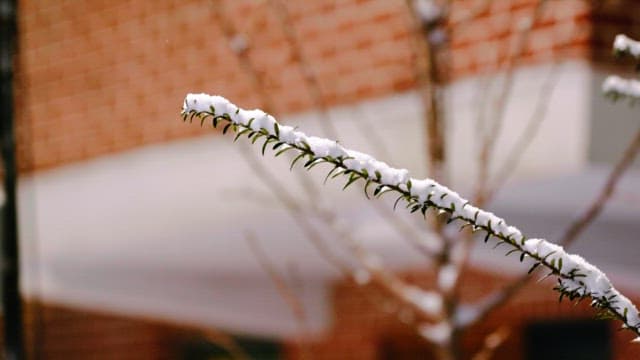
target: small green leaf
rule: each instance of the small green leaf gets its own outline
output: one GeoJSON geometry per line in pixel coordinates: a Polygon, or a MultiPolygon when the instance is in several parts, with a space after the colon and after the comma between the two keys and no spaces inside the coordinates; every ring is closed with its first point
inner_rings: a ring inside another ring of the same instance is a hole
{"type": "Polygon", "coordinates": [[[368,187],[371,185],[372,181],[373,180],[368,179],[366,182],[364,187],[364,191],[366,198],[370,200],[370,197],[368,193],[368,187]]]}
{"type": "Polygon", "coordinates": [[[333,173],[335,171],[341,169],[336,165],[334,168],[329,171],[324,179],[323,184],[327,184],[326,183],[329,178],[333,173]]]}
{"type": "Polygon", "coordinates": [[[541,263],[540,262],[536,262],[528,271],[528,274],[531,274],[537,267],[541,265],[541,263]]]}
{"type": "Polygon", "coordinates": [[[292,161],[292,162],[290,166],[290,171],[292,170],[296,162],[306,155],[305,153],[301,153],[295,157],[292,161]]]}
{"type": "Polygon", "coordinates": [[[286,147],[278,151],[275,155],[275,157],[279,156],[285,152],[289,150],[294,149],[293,147],[289,146],[286,147]]]}
{"type": "Polygon", "coordinates": [[[345,185],[343,186],[342,190],[345,190],[346,188],[357,180],[358,180],[360,176],[356,173],[355,172],[351,174],[349,179],[345,185]]]}

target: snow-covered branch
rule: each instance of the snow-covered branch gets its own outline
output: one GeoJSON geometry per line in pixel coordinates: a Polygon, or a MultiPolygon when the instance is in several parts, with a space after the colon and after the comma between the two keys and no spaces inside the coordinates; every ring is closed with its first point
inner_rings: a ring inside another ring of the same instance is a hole
{"type": "Polygon", "coordinates": [[[623,34],[618,34],[615,38],[613,46],[614,53],[619,56],[626,55],[630,56],[636,59],[636,60],[640,60],[640,42],[632,39],[627,36],[623,34]]]}
{"type": "MultiPolygon", "coordinates": [[[[602,85],[602,89],[605,94],[615,100],[622,98],[628,98],[634,102],[640,98],[640,81],[632,79],[627,79],[612,75],[607,77],[602,85]]],[[[621,56],[629,56],[634,58],[635,60],[640,61],[640,42],[632,39],[623,34],[618,34],[615,39],[613,45],[613,50],[616,55],[621,56]]]]}
{"type": "Polygon", "coordinates": [[[510,253],[519,253],[521,261],[529,257],[534,263],[532,269],[542,265],[558,278],[556,290],[571,299],[592,298],[591,305],[622,321],[627,328],[640,336],[640,317],[637,309],[629,299],[616,290],[603,272],[577,255],[566,253],[563,248],[542,239],[527,239],[517,228],[510,226],[502,219],[491,213],[475,207],[455,192],[431,179],[421,180],[409,177],[407,169],[396,169],[366,154],[345,148],[335,141],[307,135],[289,126],[279,125],[273,117],[260,110],[243,110],[222,97],[203,94],[189,94],[185,99],[182,112],[183,120],[199,118],[202,125],[209,118],[215,128],[223,125],[223,134],[230,130],[236,133],[236,140],[245,134],[253,143],[263,139],[262,151],[272,144],[272,149],[277,150],[276,156],[292,149],[297,155],[292,162],[292,167],[300,160],[305,160],[304,167],[309,169],[321,163],[328,163],[334,167],[326,177],[348,176],[345,188],[361,178],[365,182],[364,191],[369,198],[369,186],[374,185],[373,195],[377,197],[391,191],[399,195],[396,204],[403,200],[412,213],[419,211],[424,215],[430,208],[449,215],[449,222],[459,221],[475,230],[485,232],[485,241],[492,238],[511,247],[510,253]]]}
{"type": "Polygon", "coordinates": [[[640,100],[640,81],[632,79],[625,79],[614,75],[612,75],[607,77],[602,86],[602,90],[607,96],[611,97],[615,100],[622,98],[629,98],[632,100],[640,100]]]}

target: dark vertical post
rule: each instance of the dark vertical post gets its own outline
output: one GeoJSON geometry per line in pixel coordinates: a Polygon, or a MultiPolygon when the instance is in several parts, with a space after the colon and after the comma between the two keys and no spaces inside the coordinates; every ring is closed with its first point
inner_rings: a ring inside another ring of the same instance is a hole
{"type": "Polygon", "coordinates": [[[4,167],[4,189],[6,196],[6,201],[4,205],[2,231],[2,291],[4,323],[5,359],[24,359],[23,344],[22,309],[19,288],[19,270],[16,195],[16,183],[17,177],[14,130],[14,111],[13,86],[14,56],[16,48],[16,0],[0,0],[0,111],[1,151],[4,167]]]}

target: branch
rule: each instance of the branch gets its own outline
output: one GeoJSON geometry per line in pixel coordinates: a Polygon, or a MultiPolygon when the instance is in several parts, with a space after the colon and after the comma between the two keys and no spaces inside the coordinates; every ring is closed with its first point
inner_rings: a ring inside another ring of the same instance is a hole
{"type": "MultiPolygon", "coordinates": [[[[592,202],[582,215],[578,216],[567,229],[558,242],[562,246],[570,246],[586,228],[601,212],[614,191],[617,184],[624,173],[630,166],[640,150],[640,129],[606,180],[605,186],[601,189],[599,194],[592,202]]],[[[483,320],[492,311],[505,303],[532,279],[528,274],[523,274],[502,289],[488,296],[476,305],[477,309],[477,314],[473,319],[469,319],[465,325],[475,324],[483,320]]]]}
{"type": "Polygon", "coordinates": [[[640,42],[632,39],[627,36],[623,34],[618,34],[615,38],[613,46],[614,54],[618,56],[628,56],[632,57],[636,60],[640,60],[640,42]]]}
{"type": "Polygon", "coordinates": [[[310,65],[302,49],[295,30],[288,10],[285,4],[280,0],[268,0],[269,5],[273,8],[281,23],[285,38],[289,45],[291,52],[292,58],[298,65],[302,76],[309,91],[315,106],[319,111],[322,119],[319,123],[326,136],[333,138],[338,138],[338,133],[329,115],[328,107],[325,100],[317,75],[310,65]]]}
{"type": "MultiPolygon", "coordinates": [[[[583,213],[574,220],[559,240],[559,245],[570,246],[587,227],[590,223],[594,221],[601,212],[613,193],[617,184],[624,173],[632,164],[640,148],[640,129],[632,140],[608,177],[604,187],[583,213]]],[[[466,325],[476,323],[482,320],[492,311],[503,304],[529,282],[531,278],[528,274],[524,274],[502,289],[490,295],[476,305],[477,309],[474,317],[468,320],[466,325]]],[[[635,50],[640,50],[636,47],[637,43],[623,35],[618,35],[614,44],[614,52],[620,55],[632,55],[635,50]]],[[[611,76],[604,81],[603,88],[605,94],[611,96],[611,92],[618,86],[619,78],[611,76]]],[[[613,95],[613,100],[617,99],[617,95],[613,95]]]]}
{"type": "Polygon", "coordinates": [[[492,154],[498,135],[502,128],[506,111],[506,105],[513,88],[516,64],[522,58],[532,30],[541,15],[542,11],[547,0],[538,0],[533,11],[531,17],[525,27],[519,31],[514,55],[508,58],[505,76],[494,106],[494,119],[490,126],[489,130],[483,137],[478,161],[479,167],[476,201],[482,206],[486,201],[487,182],[489,179],[489,172],[492,154]]]}
{"type": "Polygon", "coordinates": [[[608,76],[602,86],[602,89],[605,95],[609,97],[615,101],[616,100],[626,98],[630,99],[633,103],[638,100],[640,100],[640,81],[632,79],[625,79],[618,76],[611,75],[613,76],[608,76]]]}
{"type": "Polygon", "coordinates": [[[429,164],[428,170],[432,177],[440,180],[443,176],[443,165],[445,160],[444,125],[442,119],[440,105],[437,95],[438,73],[438,64],[434,46],[430,40],[432,31],[440,29],[438,24],[444,17],[443,9],[438,5],[428,1],[405,0],[412,20],[410,31],[413,35],[413,50],[415,58],[414,71],[424,109],[424,113],[427,133],[428,154],[429,164]],[[421,10],[425,3],[429,3],[430,10],[421,10]],[[428,11],[432,14],[420,14],[428,11]]]}
{"type": "Polygon", "coordinates": [[[263,269],[268,275],[276,287],[279,293],[290,309],[297,323],[301,337],[298,337],[298,346],[302,349],[306,359],[311,359],[309,348],[305,346],[304,339],[310,339],[310,333],[306,314],[302,302],[295,292],[271,262],[264,251],[260,246],[255,237],[252,233],[247,233],[245,238],[252,252],[263,269]]]}
{"type": "Polygon", "coordinates": [[[493,356],[497,348],[509,337],[510,333],[510,329],[506,326],[503,325],[485,337],[482,348],[473,356],[472,360],[490,360],[493,356]]]}
{"type": "Polygon", "coordinates": [[[306,159],[304,167],[309,169],[321,163],[327,163],[333,166],[328,176],[344,176],[348,178],[345,188],[361,178],[365,182],[364,193],[369,196],[368,187],[374,184],[373,196],[378,197],[387,192],[393,192],[399,195],[396,204],[402,200],[411,211],[425,213],[429,208],[450,215],[449,222],[458,221],[476,231],[484,232],[486,241],[491,238],[512,248],[508,254],[519,253],[521,261],[529,257],[534,263],[532,269],[541,266],[548,269],[559,281],[554,289],[560,292],[560,298],[580,299],[591,298],[591,305],[596,309],[604,311],[623,322],[625,328],[640,336],[640,317],[637,309],[629,299],[616,290],[603,272],[577,255],[568,254],[559,246],[542,239],[527,239],[517,228],[507,225],[503,219],[472,205],[460,195],[431,179],[418,180],[410,177],[407,170],[394,168],[366,154],[344,148],[335,141],[306,135],[288,126],[279,125],[273,117],[259,110],[242,110],[222,97],[203,94],[189,94],[185,99],[182,114],[183,120],[198,118],[202,124],[209,119],[214,127],[223,126],[223,134],[230,130],[236,133],[236,139],[245,135],[254,143],[261,139],[265,141],[262,146],[263,154],[269,144],[273,150],[279,149],[276,156],[290,150],[297,154],[292,163],[292,168],[300,159],[306,159]]]}
{"type": "Polygon", "coordinates": [[[552,94],[558,81],[558,64],[554,63],[548,74],[546,79],[540,90],[534,110],[525,128],[522,132],[510,151],[508,151],[508,157],[497,172],[493,186],[487,190],[486,200],[489,201],[506,181],[520,162],[523,155],[535,138],[538,131],[547,113],[552,94]]]}
{"type": "Polygon", "coordinates": [[[241,153],[252,169],[258,175],[257,178],[261,181],[269,188],[295,221],[296,225],[300,227],[321,256],[330,264],[340,271],[343,276],[350,276],[351,272],[350,266],[327,246],[322,235],[313,225],[305,214],[306,212],[303,206],[297,202],[294,196],[290,194],[286,187],[281,184],[267,169],[263,167],[261,162],[250,152],[248,147],[241,146],[241,153]]]}
{"type": "Polygon", "coordinates": [[[601,212],[613,193],[617,184],[622,176],[633,163],[640,149],[640,129],[626,149],[622,157],[618,162],[609,176],[604,186],[597,197],[593,201],[583,214],[573,221],[571,225],[562,236],[559,243],[566,247],[572,244],[575,240],[586,228],[601,212]]]}

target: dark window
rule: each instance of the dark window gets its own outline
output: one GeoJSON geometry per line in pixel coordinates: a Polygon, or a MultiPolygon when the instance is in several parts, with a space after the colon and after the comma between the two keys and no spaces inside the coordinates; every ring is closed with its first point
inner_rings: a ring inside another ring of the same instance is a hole
{"type": "MultiPolygon", "coordinates": [[[[238,357],[229,348],[216,343],[204,338],[191,338],[182,345],[179,358],[186,360],[230,360],[238,357]]],[[[239,336],[233,338],[235,344],[242,355],[252,359],[276,360],[282,358],[281,347],[278,342],[267,339],[239,336]]]]}
{"type": "Polygon", "coordinates": [[[554,321],[535,323],[528,326],[525,331],[526,359],[531,360],[607,360],[611,359],[611,344],[609,323],[605,321],[591,320],[567,320],[565,321],[554,321]]]}

